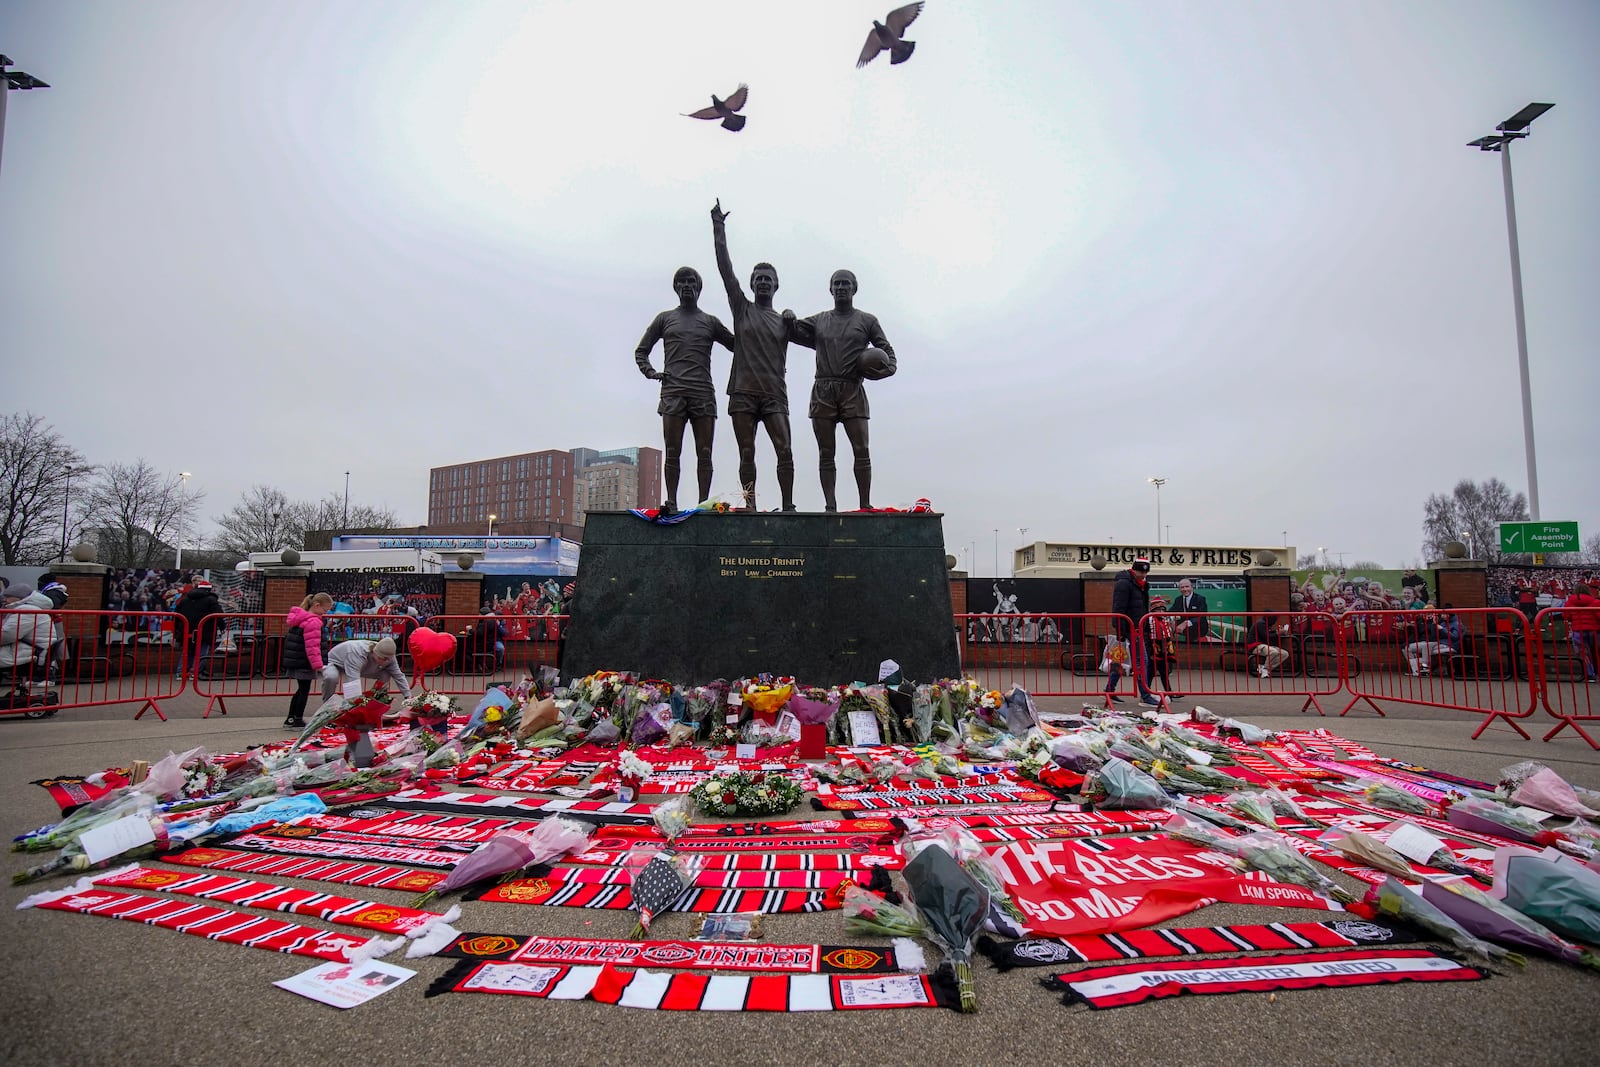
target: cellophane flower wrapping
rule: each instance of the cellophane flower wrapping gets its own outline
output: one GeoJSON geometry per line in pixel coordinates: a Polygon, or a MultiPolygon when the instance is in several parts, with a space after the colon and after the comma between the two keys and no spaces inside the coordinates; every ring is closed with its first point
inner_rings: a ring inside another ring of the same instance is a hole
{"type": "Polygon", "coordinates": [[[692,823],[692,817],[689,798],[685,796],[676,796],[654,806],[651,813],[654,824],[667,840],[669,845],[685,832],[692,823]]]}
{"type": "Polygon", "coordinates": [[[1485,798],[1469,797],[1452,802],[1446,810],[1446,821],[1464,829],[1477,830],[1487,827],[1493,827],[1488,832],[1514,840],[1530,842],[1540,841],[1543,832],[1539,825],[1520,812],[1502,803],[1485,798]]]}
{"type": "Polygon", "coordinates": [[[1268,828],[1275,831],[1277,827],[1276,815],[1269,800],[1258,791],[1242,791],[1231,794],[1227,799],[1227,807],[1268,828]]]}
{"type": "Polygon", "coordinates": [[[868,936],[909,937],[926,936],[927,930],[914,908],[904,905],[894,905],[858,885],[850,884],[843,890],[842,903],[845,927],[848,933],[868,936]]]}
{"type": "Polygon", "coordinates": [[[1464,879],[1446,881],[1424,881],[1420,886],[1421,897],[1449,916],[1471,935],[1503,945],[1529,948],[1561,960],[1593,969],[1600,969],[1600,957],[1576,943],[1569,941],[1464,879]]]}
{"type": "Polygon", "coordinates": [[[652,745],[664,741],[667,735],[667,730],[647,706],[639,711],[631,732],[631,742],[636,746],[652,745]]]}
{"type": "Polygon", "coordinates": [[[1362,787],[1361,791],[1367,800],[1374,805],[1388,809],[1414,815],[1427,815],[1430,809],[1428,804],[1419,797],[1407,791],[1379,782],[1371,782],[1362,787]]]}
{"type": "Polygon", "coordinates": [[[793,693],[788,704],[788,709],[802,725],[825,724],[837,711],[839,706],[836,695],[830,696],[829,691],[818,689],[807,689],[793,693]]]}
{"type": "Polygon", "coordinates": [[[608,718],[599,720],[588,732],[587,742],[603,746],[615,745],[621,739],[621,732],[615,722],[608,718]]]}
{"type": "Polygon", "coordinates": [[[1272,831],[1258,831],[1235,839],[1233,851],[1241,867],[1262,872],[1279,881],[1301,886],[1340,902],[1351,903],[1356,898],[1320,870],[1281,835],[1272,831]]]}
{"type": "Polygon", "coordinates": [[[644,846],[631,849],[625,860],[625,868],[632,873],[631,892],[633,905],[638,914],[638,919],[630,937],[636,940],[646,936],[655,917],[670,906],[692,883],[697,868],[688,858],[665,849],[644,846]]]}
{"type": "Polygon", "coordinates": [[[903,875],[928,931],[928,937],[944,951],[954,970],[962,1012],[974,1012],[977,1006],[970,963],[974,939],[989,913],[990,898],[986,889],[943,847],[934,845],[924,849],[904,867],[903,875]]]}
{"type": "Polygon", "coordinates": [[[1378,914],[1396,918],[1445,940],[1460,952],[1487,964],[1501,959],[1521,965],[1523,959],[1518,955],[1474,936],[1447,914],[1392,876],[1379,884],[1370,887],[1363,902],[1378,914]]]}
{"type": "Polygon", "coordinates": [[[1405,857],[1375,837],[1353,828],[1335,826],[1322,833],[1318,839],[1319,843],[1336,850],[1342,854],[1372,868],[1403,879],[1416,880],[1419,876],[1405,857]]]}
{"type": "Polygon", "coordinates": [[[794,693],[794,683],[785,681],[764,682],[752,680],[745,684],[743,692],[743,703],[753,713],[772,716],[789,701],[794,693]]]}
{"type": "Polygon", "coordinates": [[[1542,767],[1521,781],[1510,798],[1513,803],[1532,807],[1542,811],[1574,818],[1593,819],[1600,818],[1600,814],[1580,801],[1572,786],[1554,771],[1547,767],[1542,767]]]}
{"type": "Polygon", "coordinates": [[[1097,770],[1086,776],[1081,794],[1098,808],[1136,810],[1158,809],[1170,806],[1167,795],[1154,779],[1122,759],[1110,758],[1097,770]]]}

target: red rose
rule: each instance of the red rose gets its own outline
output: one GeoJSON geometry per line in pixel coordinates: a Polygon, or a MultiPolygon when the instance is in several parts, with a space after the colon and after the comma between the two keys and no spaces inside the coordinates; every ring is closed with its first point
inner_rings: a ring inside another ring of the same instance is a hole
{"type": "Polygon", "coordinates": [[[722,802],[726,804],[735,804],[737,801],[737,794],[731,790],[722,794],[722,802]]]}
{"type": "Polygon", "coordinates": [[[753,784],[760,784],[764,782],[766,777],[765,773],[757,773],[752,776],[751,780],[753,784]]]}

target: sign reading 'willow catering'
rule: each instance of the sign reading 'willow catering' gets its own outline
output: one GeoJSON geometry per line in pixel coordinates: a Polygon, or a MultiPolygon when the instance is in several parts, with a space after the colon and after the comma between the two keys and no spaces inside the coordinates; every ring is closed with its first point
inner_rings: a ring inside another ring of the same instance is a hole
{"type": "Polygon", "coordinates": [[[1020,576],[1070,572],[1074,577],[1080,572],[1091,567],[1096,556],[1104,557],[1108,570],[1121,570],[1141,557],[1151,560],[1153,568],[1199,573],[1223,571],[1236,574],[1245,568],[1255,566],[1258,553],[1270,552],[1276,557],[1276,566],[1290,566],[1294,559],[1294,548],[1289,546],[1196,546],[1072,543],[1041,542],[1023,547],[1016,552],[1016,573],[1020,576]]]}

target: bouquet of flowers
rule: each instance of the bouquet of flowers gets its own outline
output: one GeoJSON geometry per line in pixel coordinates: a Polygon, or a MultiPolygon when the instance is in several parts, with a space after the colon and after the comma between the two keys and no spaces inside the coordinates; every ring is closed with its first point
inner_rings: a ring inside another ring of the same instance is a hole
{"type": "Polygon", "coordinates": [[[655,826],[667,840],[669,846],[689,828],[692,820],[687,797],[679,796],[654,806],[651,813],[655,826]]]}
{"type": "Polygon", "coordinates": [[[628,749],[620,754],[617,764],[620,786],[618,791],[620,800],[635,800],[644,781],[650,777],[653,769],[650,763],[628,749]]]}
{"type": "Polygon", "coordinates": [[[1396,918],[1447,941],[1461,952],[1485,962],[1504,960],[1520,966],[1526,962],[1523,957],[1474,936],[1443,911],[1408,888],[1392,876],[1369,889],[1363,901],[1365,907],[1375,913],[1396,918]]]}
{"type": "Polygon", "coordinates": [[[976,681],[968,676],[960,679],[946,679],[937,684],[945,691],[950,709],[952,726],[961,722],[983,691],[976,681]]]}
{"type": "Polygon", "coordinates": [[[718,816],[747,815],[773,815],[787,812],[800,801],[802,794],[800,787],[783,775],[758,772],[749,774],[741,773],[712,776],[696,785],[689,795],[705,814],[718,816]]]}
{"type": "Polygon", "coordinates": [[[794,679],[788,676],[776,677],[762,673],[755,678],[742,680],[741,687],[743,702],[754,714],[772,716],[789,701],[794,692],[794,679]]]}
{"type": "Polygon", "coordinates": [[[653,851],[646,849],[634,849],[627,858],[625,868],[633,872],[631,891],[633,906],[638,912],[638,919],[629,938],[637,940],[646,936],[656,915],[670,908],[672,904],[692,883],[696,872],[693,864],[685,857],[669,850],[653,851]]]}
{"type": "Polygon", "coordinates": [[[970,963],[973,940],[989,912],[991,895],[944,847],[933,845],[922,850],[904,867],[903,875],[928,929],[928,935],[945,953],[953,967],[960,998],[960,1010],[966,1014],[977,1010],[970,963]]]}
{"type": "Polygon", "coordinates": [[[1275,832],[1277,828],[1276,815],[1269,800],[1258,791],[1242,791],[1229,795],[1226,806],[1275,832]]]}
{"type": "Polygon", "coordinates": [[[847,932],[860,935],[910,938],[927,935],[926,928],[912,907],[894,904],[854,883],[846,883],[842,895],[845,926],[847,932]]]}
{"type": "Polygon", "coordinates": [[[1419,797],[1407,791],[1379,782],[1370,782],[1361,789],[1368,802],[1377,806],[1414,815],[1427,815],[1430,809],[1428,804],[1419,797]]]}
{"type": "Polygon", "coordinates": [[[447,719],[453,714],[459,713],[459,706],[453,697],[443,693],[423,689],[403,702],[403,709],[410,713],[411,718],[424,722],[447,719]]]}
{"type": "Polygon", "coordinates": [[[717,722],[726,701],[728,688],[726,682],[714,682],[709,684],[695,687],[684,692],[685,704],[684,719],[702,725],[708,721],[717,722]]]}
{"type": "Polygon", "coordinates": [[[829,690],[813,687],[806,687],[795,692],[788,703],[788,708],[802,725],[822,724],[827,722],[839,708],[842,695],[837,688],[829,690]]]}
{"type": "Polygon", "coordinates": [[[1118,758],[1111,758],[1099,769],[1086,776],[1081,792],[1085,800],[1093,803],[1096,807],[1108,809],[1160,809],[1169,805],[1168,797],[1156,781],[1130,764],[1118,758]]]}
{"type": "Polygon", "coordinates": [[[203,756],[194,760],[192,764],[184,767],[185,777],[181,795],[187,798],[207,797],[219,791],[226,774],[224,768],[207,760],[203,756]]]}
{"type": "Polygon", "coordinates": [[[1234,842],[1238,865],[1243,869],[1257,870],[1281,882],[1298,885],[1343,903],[1353,903],[1355,898],[1317,868],[1280,835],[1273,832],[1259,831],[1239,838],[1234,842]]]}

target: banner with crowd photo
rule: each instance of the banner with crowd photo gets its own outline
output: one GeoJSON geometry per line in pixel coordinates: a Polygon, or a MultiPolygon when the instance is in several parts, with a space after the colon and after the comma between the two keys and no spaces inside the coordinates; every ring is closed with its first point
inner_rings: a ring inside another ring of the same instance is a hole
{"type": "Polygon", "coordinates": [[[1487,602],[1490,607],[1514,607],[1521,611],[1531,620],[1540,610],[1561,606],[1577,584],[1600,585],[1600,566],[1548,566],[1492,565],[1487,568],[1487,602]]]}
{"type": "MultiPolygon", "coordinates": [[[[335,599],[335,606],[330,619],[335,631],[352,630],[354,622],[339,617],[410,615],[424,625],[430,617],[442,612],[444,600],[444,577],[440,574],[381,571],[313,571],[308,580],[308,593],[327,592],[335,599]]],[[[359,636],[353,631],[340,636],[359,636]]]]}
{"type": "Polygon", "coordinates": [[[1062,626],[1061,621],[1046,616],[1081,613],[1083,609],[1082,582],[1076,579],[1056,578],[969,578],[967,582],[967,612],[974,616],[967,621],[967,641],[974,643],[1001,643],[1046,644],[1077,643],[1082,635],[1069,633],[1073,625],[1062,626]],[[981,618],[985,615],[1021,615],[1021,618],[981,618]]]}
{"type": "Polygon", "coordinates": [[[482,607],[504,618],[507,641],[554,640],[559,638],[559,622],[551,617],[568,614],[576,594],[576,582],[572,576],[547,573],[526,573],[522,574],[486,574],[482,591],[482,607]]]}
{"type": "MultiPolygon", "coordinates": [[[[259,572],[218,571],[202,569],[164,569],[118,568],[110,571],[107,579],[105,611],[119,613],[152,612],[172,612],[184,592],[203,579],[211,583],[224,613],[249,614],[262,612],[264,606],[265,580],[259,572]]],[[[107,641],[132,640],[137,630],[149,630],[148,634],[139,634],[138,641],[170,643],[172,639],[172,620],[140,619],[119,615],[110,618],[107,629],[107,641]]],[[[81,605],[68,601],[67,609],[94,609],[100,605],[81,605]]]]}

